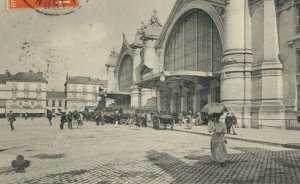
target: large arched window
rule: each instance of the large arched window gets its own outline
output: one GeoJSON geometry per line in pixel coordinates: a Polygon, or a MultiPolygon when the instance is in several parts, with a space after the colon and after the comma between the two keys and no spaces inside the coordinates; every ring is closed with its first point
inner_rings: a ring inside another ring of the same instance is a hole
{"type": "Polygon", "coordinates": [[[210,16],[205,12],[201,10],[194,10],[185,14],[179,19],[169,37],[167,43],[165,51],[165,63],[164,61],[165,70],[169,71],[180,70],[205,71],[206,72],[216,72],[220,70],[221,66],[220,62],[223,52],[222,44],[218,30],[214,22],[210,16]]]}
{"type": "Polygon", "coordinates": [[[132,58],[128,55],[124,57],[121,64],[119,74],[119,90],[121,91],[130,92],[130,88],[132,83],[133,63],[132,58]]]}

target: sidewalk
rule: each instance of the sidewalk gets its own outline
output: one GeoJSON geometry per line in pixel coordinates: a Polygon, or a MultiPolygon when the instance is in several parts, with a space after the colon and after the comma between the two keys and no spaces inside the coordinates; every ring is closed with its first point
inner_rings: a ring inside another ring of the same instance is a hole
{"type": "MultiPolygon", "coordinates": [[[[236,128],[235,131],[236,131],[238,135],[232,135],[226,134],[226,139],[239,140],[249,142],[259,143],[280,146],[289,148],[300,149],[300,131],[291,130],[287,130],[274,128],[265,127],[267,128],[256,129],[246,128],[236,128]]],[[[185,124],[181,126],[175,125],[174,127],[174,131],[177,131],[198,134],[207,136],[211,136],[211,135],[207,130],[207,126],[195,126],[194,125],[192,129],[187,129],[185,124]]]]}

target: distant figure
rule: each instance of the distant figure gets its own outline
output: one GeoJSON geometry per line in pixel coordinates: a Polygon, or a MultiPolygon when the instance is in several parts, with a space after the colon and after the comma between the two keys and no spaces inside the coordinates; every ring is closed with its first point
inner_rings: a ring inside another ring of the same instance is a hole
{"type": "Polygon", "coordinates": [[[70,111],[67,116],[68,128],[71,129],[72,129],[72,123],[73,115],[71,111],[70,111]]]}
{"type": "Polygon", "coordinates": [[[67,122],[67,118],[65,112],[63,112],[61,116],[60,123],[61,121],[60,125],[60,129],[63,130],[64,124],[65,123],[67,122]]]}
{"type": "Polygon", "coordinates": [[[78,123],[80,116],[77,110],[75,110],[73,114],[73,127],[76,128],[74,127],[78,128],[78,123]]]}
{"type": "Polygon", "coordinates": [[[232,116],[231,118],[230,113],[227,113],[226,117],[225,118],[225,122],[227,133],[228,134],[230,134],[232,123],[232,116]]]}
{"type": "Polygon", "coordinates": [[[181,112],[179,113],[178,114],[178,122],[179,126],[182,126],[183,118],[183,113],[181,112]]]}
{"type": "Polygon", "coordinates": [[[48,117],[47,117],[49,121],[50,125],[52,125],[52,121],[51,123],[53,116],[53,115],[51,111],[48,113],[48,117]]]}
{"type": "Polygon", "coordinates": [[[14,127],[13,124],[15,120],[16,122],[16,120],[15,116],[12,112],[11,110],[10,113],[8,115],[8,120],[10,123],[11,131],[14,131],[14,127]]]}
{"type": "Polygon", "coordinates": [[[209,125],[208,124],[210,118],[208,114],[206,113],[204,113],[202,117],[203,121],[204,126],[205,125],[209,125]]]}
{"type": "Polygon", "coordinates": [[[28,113],[26,112],[24,116],[26,121],[28,118],[28,113]]]}
{"type": "Polygon", "coordinates": [[[235,113],[231,113],[232,126],[233,134],[236,135],[238,134],[235,132],[235,128],[237,128],[237,119],[234,114],[235,113]]]}
{"type": "Polygon", "coordinates": [[[118,110],[116,111],[115,112],[114,118],[115,124],[115,128],[119,127],[118,126],[120,115],[118,110]]]}
{"type": "Polygon", "coordinates": [[[193,115],[193,112],[190,110],[188,113],[187,117],[188,121],[187,126],[188,129],[192,129],[193,125],[192,119],[193,115]]]}
{"type": "Polygon", "coordinates": [[[101,115],[100,112],[97,112],[96,117],[96,125],[99,126],[100,124],[101,119],[101,115]]]}
{"type": "Polygon", "coordinates": [[[199,110],[196,115],[196,117],[195,124],[199,126],[201,125],[201,114],[199,110]]]}

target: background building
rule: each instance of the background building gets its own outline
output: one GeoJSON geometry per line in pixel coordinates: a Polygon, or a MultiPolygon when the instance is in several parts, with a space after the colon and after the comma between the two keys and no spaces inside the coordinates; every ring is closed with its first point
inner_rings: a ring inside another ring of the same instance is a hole
{"type": "Polygon", "coordinates": [[[71,77],[67,76],[66,79],[65,87],[66,101],[66,112],[71,111],[78,110],[82,111],[86,109],[94,109],[98,106],[99,96],[98,98],[99,87],[105,89],[107,85],[107,81],[105,80],[94,79],[90,77],[86,77],[80,76],[71,77]]]}
{"type": "Polygon", "coordinates": [[[6,74],[0,74],[0,117],[2,118],[6,116],[6,103],[8,94],[10,90],[7,88],[6,81],[10,76],[10,72],[7,71],[6,74]]]}
{"type": "Polygon", "coordinates": [[[46,116],[47,109],[46,108],[46,94],[47,80],[43,78],[43,73],[39,72],[35,73],[30,70],[29,72],[20,72],[14,75],[12,75],[6,79],[6,115],[11,111],[21,116],[22,116],[26,113],[31,114],[37,116],[46,116]]]}
{"type": "Polygon", "coordinates": [[[59,114],[63,112],[66,112],[66,99],[65,92],[61,91],[47,91],[47,103],[46,101],[47,109],[48,111],[52,111],[52,113],[57,114],[59,114]]]}
{"type": "Polygon", "coordinates": [[[131,107],[147,110],[156,110],[156,90],[142,87],[138,86],[136,82],[140,80],[142,73],[144,73],[153,70],[153,59],[156,58],[154,45],[162,29],[162,25],[159,20],[157,16],[156,11],[154,11],[153,14],[147,24],[141,23],[141,27],[136,31],[135,40],[130,44],[126,39],[124,34],[123,37],[123,42],[119,54],[113,50],[110,55],[108,63],[106,65],[107,70],[108,86],[107,98],[113,99],[115,108],[132,106],[131,107]]]}

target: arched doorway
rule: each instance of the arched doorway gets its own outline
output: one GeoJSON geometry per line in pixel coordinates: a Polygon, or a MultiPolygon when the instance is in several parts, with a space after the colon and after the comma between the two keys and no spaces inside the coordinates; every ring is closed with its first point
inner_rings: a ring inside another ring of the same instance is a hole
{"type": "Polygon", "coordinates": [[[212,78],[206,73],[217,74],[221,69],[221,60],[223,52],[223,48],[221,38],[217,26],[209,14],[200,9],[191,9],[178,18],[169,35],[164,50],[164,70],[174,74],[175,77],[169,77],[170,82],[176,81],[179,86],[180,84],[180,90],[175,89],[171,89],[174,98],[171,99],[176,106],[173,111],[178,113],[178,106],[181,106],[180,111],[188,112],[186,111],[191,110],[195,112],[199,110],[207,103],[220,101],[220,89],[219,84],[220,78],[212,78]],[[182,94],[180,99],[178,94],[182,94]]]}

